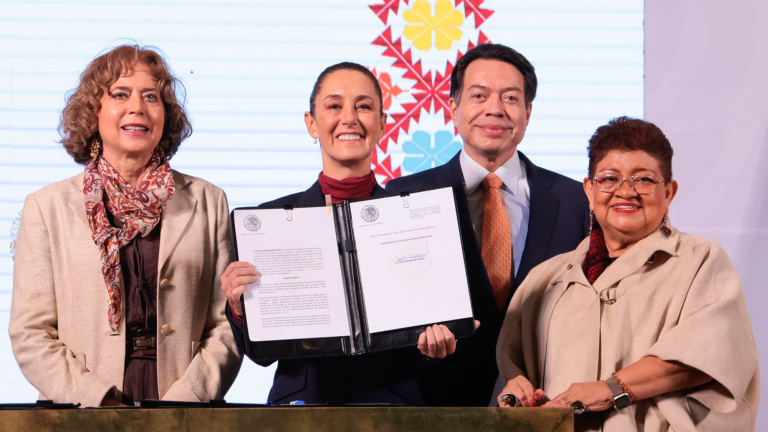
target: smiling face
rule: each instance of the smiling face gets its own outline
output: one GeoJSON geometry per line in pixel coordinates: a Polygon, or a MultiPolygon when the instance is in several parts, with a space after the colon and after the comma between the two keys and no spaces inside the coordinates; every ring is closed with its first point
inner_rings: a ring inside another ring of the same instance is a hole
{"type": "Polygon", "coordinates": [[[387,114],[381,114],[381,104],[370,78],[358,71],[342,69],[331,73],[325,77],[315,100],[315,114],[305,113],[305,122],[310,135],[319,140],[322,151],[324,174],[334,178],[341,179],[352,176],[364,176],[370,171],[372,153],[385,128],[387,114]]]}
{"type": "MultiPolygon", "coordinates": [[[[653,193],[639,196],[630,186],[626,180],[618,190],[612,193],[601,192],[598,184],[590,179],[584,179],[584,188],[590,203],[590,209],[594,211],[595,217],[603,230],[609,251],[612,249],[611,245],[620,244],[624,249],[645,237],[660,226],[663,218],[669,211],[669,207],[677,191],[678,186],[675,180],[657,184],[653,193]]],[[[596,175],[609,174],[619,178],[626,178],[645,175],[663,179],[658,161],[654,157],[643,151],[626,151],[612,150],[596,164],[595,171],[596,175]]]]}
{"type": "Polygon", "coordinates": [[[480,59],[469,64],[464,75],[462,89],[459,100],[451,99],[450,104],[452,120],[457,127],[464,142],[464,149],[470,157],[492,172],[514,155],[517,145],[522,141],[531,113],[531,105],[526,106],[524,98],[524,77],[516,67],[503,61],[480,59]]]}
{"type": "Polygon", "coordinates": [[[103,155],[113,166],[115,161],[126,158],[141,159],[148,161],[162,136],[165,118],[165,112],[158,85],[147,64],[137,63],[117,79],[104,94],[101,99],[101,107],[98,114],[98,128],[103,144],[103,155]]]}

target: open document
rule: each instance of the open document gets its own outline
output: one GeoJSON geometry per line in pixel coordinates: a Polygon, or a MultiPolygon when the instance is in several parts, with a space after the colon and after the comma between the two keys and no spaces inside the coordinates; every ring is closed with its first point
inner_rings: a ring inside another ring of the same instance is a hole
{"type": "Polygon", "coordinates": [[[445,188],[402,197],[398,196],[379,199],[374,203],[367,201],[350,203],[362,289],[369,330],[373,333],[470,317],[472,313],[459,228],[452,189],[445,188]],[[365,216],[372,213],[378,214],[376,218],[365,216]]]}
{"type": "Polygon", "coordinates": [[[328,214],[325,208],[306,208],[294,211],[287,211],[282,209],[264,210],[234,210],[233,223],[238,226],[236,243],[239,260],[252,262],[260,274],[258,282],[250,285],[244,297],[244,308],[248,314],[247,336],[250,341],[259,341],[348,336],[350,331],[333,216],[328,214]]]}
{"type": "Polygon", "coordinates": [[[275,359],[313,356],[352,355],[415,345],[421,332],[429,325],[440,323],[447,325],[458,338],[473,334],[474,324],[454,194],[451,187],[381,198],[344,202],[323,207],[241,208],[233,210],[232,217],[238,260],[253,262],[260,274],[259,282],[251,285],[242,300],[248,353],[258,358],[275,359]]]}

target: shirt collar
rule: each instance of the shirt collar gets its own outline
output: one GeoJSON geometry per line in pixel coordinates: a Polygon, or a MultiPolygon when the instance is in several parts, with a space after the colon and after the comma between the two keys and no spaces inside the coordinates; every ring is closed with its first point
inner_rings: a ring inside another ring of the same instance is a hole
{"type": "MultiPolygon", "coordinates": [[[[658,229],[654,231],[631,247],[612,264],[604,272],[593,285],[596,289],[600,290],[611,286],[645,264],[652,264],[659,258],[657,253],[661,252],[676,258],[681,238],[679,231],[668,222],[671,232],[669,238],[664,238],[658,229]]],[[[590,238],[586,237],[577,247],[566,262],[565,269],[562,279],[565,283],[575,282],[586,286],[590,286],[581,267],[589,247],[590,238]]]]}
{"type": "MultiPolygon", "coordinates": [[[[485,168],[473,159],[462,149],[460,155],[460,163],[464,178],[466,189],[469,196],[481,185],[483,180],[490,172],[485,168]]],[[[514,195],[518,195],[518,188],[519,180],[524,177],[519,155],[517,151],[501,166],[494,172],[502,181],[507,191],[514,195]]]]}

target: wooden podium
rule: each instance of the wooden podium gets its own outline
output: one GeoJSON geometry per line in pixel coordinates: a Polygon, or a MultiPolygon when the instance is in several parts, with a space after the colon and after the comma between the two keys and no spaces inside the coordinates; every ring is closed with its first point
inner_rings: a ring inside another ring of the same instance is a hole
{"type": "Polygon", "coordinates": [[[56,410],[0,410],[0,432],[58,431],[173,432],[253,431],[276,432],[281,431],[334,432],[357,431],[432,431],[437,432],[466,431],[489,431],[572,432],[574,428],[574,416],[572,410],[563,408],[433,408],[387,407],[266,407],[262,408],[230,408],[142,409],[132,408],[112,409],[108,408],[56,410]]]}

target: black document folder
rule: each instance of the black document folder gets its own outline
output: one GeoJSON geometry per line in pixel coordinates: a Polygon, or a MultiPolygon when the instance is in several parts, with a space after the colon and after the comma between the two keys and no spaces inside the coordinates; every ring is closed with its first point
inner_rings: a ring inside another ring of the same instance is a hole
{"type": "Polygon", "coordinates": [[[455,198],[451,187],[388,197],[346,201],[321,207],[235,208],[231,215],[238,260],[252,262],[260,273],[260,281],[250,286],[242,301],[247,353],[252,357],[265,360],[325,356],[356,355],[416,345],[420,334],[430,325],[437,323],[445,324],[458,339],[473,334],[474,324],[455,198]]]}

